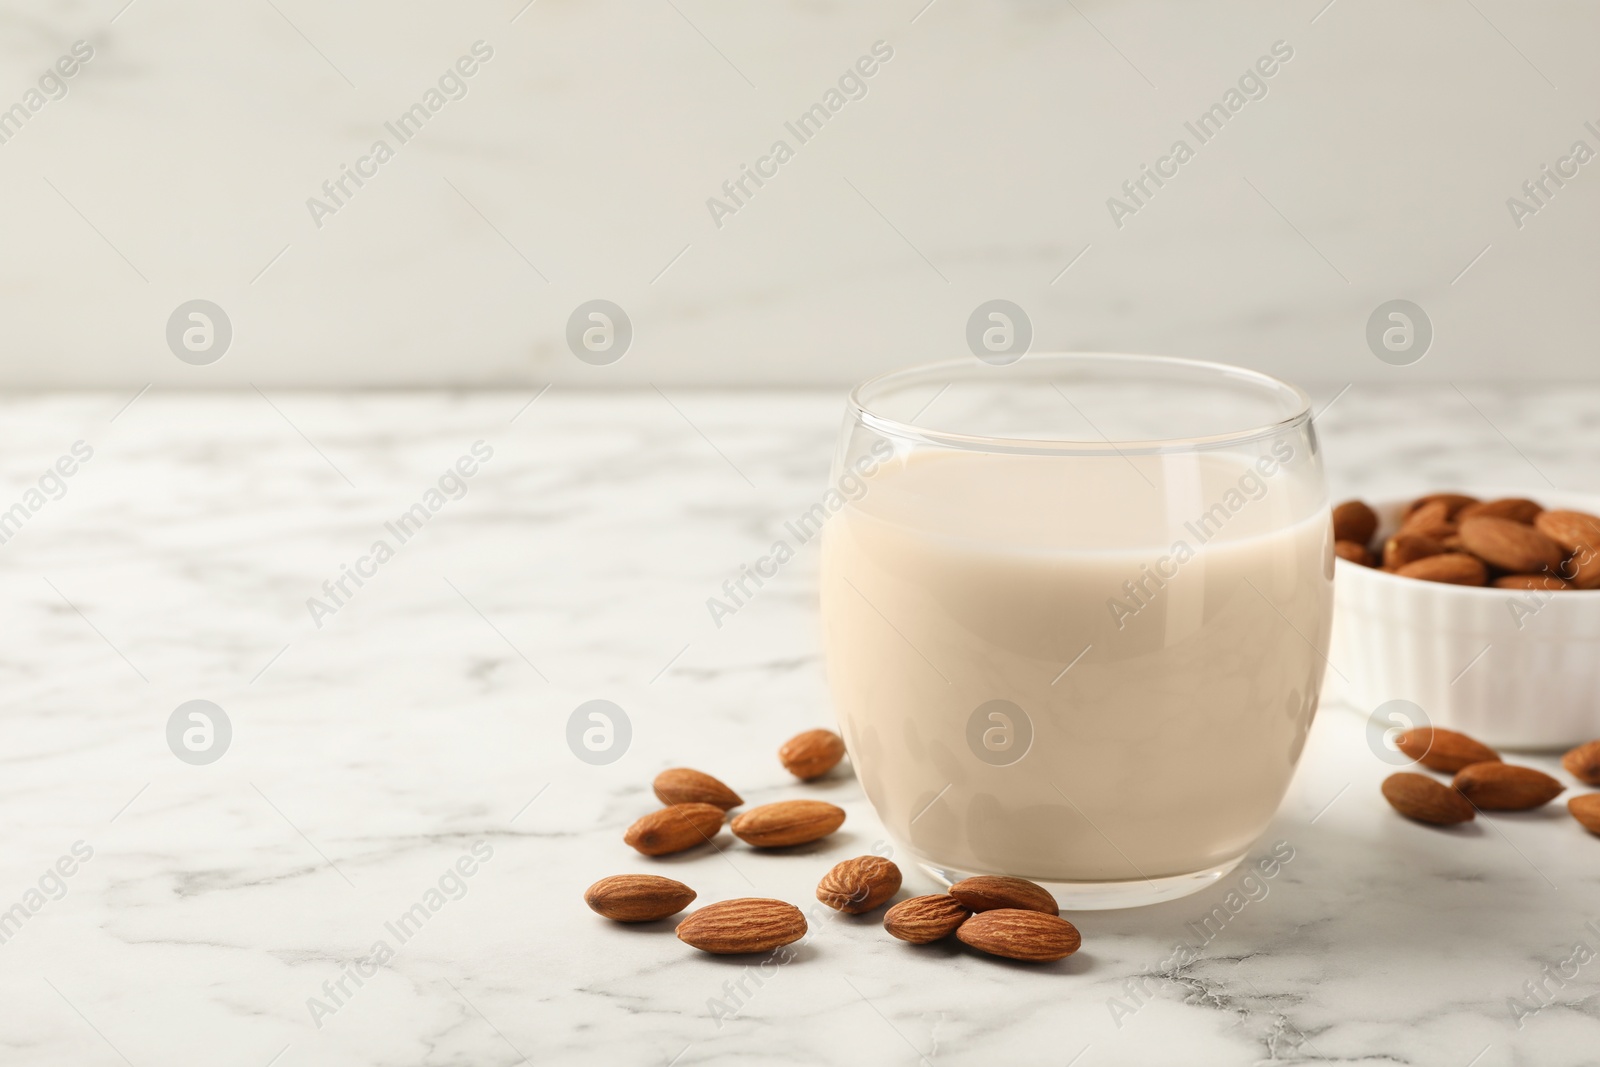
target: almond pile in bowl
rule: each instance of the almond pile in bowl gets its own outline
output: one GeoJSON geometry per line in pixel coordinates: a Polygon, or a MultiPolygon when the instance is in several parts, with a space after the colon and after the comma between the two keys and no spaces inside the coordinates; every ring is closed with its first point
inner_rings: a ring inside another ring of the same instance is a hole
{"type": "MultiPolygon", "coordinates": [[[[1055,900],[1045,888],[1019,877],[978,876],[955,883],[947,893],[908,898],[889,908],[882,924],[896,939],[922,945],[954,935],[964,943],[987,954],[1025,961],[1055,961],[1074,954],[1082,943],[1078,930],[1059,914],[1055,900]]],[[[652,786],[663,807],[638,819],[624,834],[624,842],[646,857],[676,854],[714,840],[731,810],[744,804],[740,796],[717,778],[695,769],[674,768],[659,773],[652,786]]],[[[809,930],[803,911],[784,900],[738,897],[713,903],[691,913],[676,926],[677,938],[696,949],[721,955],[768,952],[799,941],[809,930]]],[[[727,824],[734,835],[754,848],[771,849],[806,844],[829,836],[843,824],[847,813],[835,805],[811,798],[763,804],[734,816],[727,824]]],[[[585,891],[585,901],[594,912],[620,923],[652,922],[675,916],[698,897],[694,888],[659,875],[621,874],[601,879],[585,891]]],[[[900,868],[884,856],[866,855],[840,861],[822,876],[815,893],[820,902],[845,914],[862,915],[888,904],[903,884],[900,868]]],[[[780,762],[802,782],[825,776],[845,756],[845,745],[833,731],[817,729],[798,734],[779,749],[780,762]]]]}
{"type": "Polygon", "coordinates": [[[1573,510],[1547,510],[1531,499],[1511,498],[1483,501],[1460,493],[1437,493],[1418,498],[1405,507],[1399,529],[1380,544],[1373,543],[1380,521],[1375,511],[1361,500],[1347,501],[1332,509],[1337,556],[1353,563],[1411,578],[1453,584],[1523,590],[1600,590],[1600,517],[1573,510]]]}
{"type": "MultiPolygon", "coordinates": [[[[1403,771],[1392,775],[1381,785],[1384,797],[1401,815],[1418,822],[1445,827],[1473,820],[1478,813],[1493,811],[1528,811],[1545,805],[1566,790],[1559,780],[1534,768],[1506,764],[1497,752],[1467,735],[1437,727],[1415,727],[1396,735],[1396,747],[1423,767],[1453,777],[1448,785],[1428,775],[1403,771]]],[[[1572,748],[1561,760],[1564,770],[1587,785],[1600,786],[1600,739],[1572,748]]],[[[1593,834],[1600,835],[1600,793],[1588,793],[1568,800],[1568,810],[1576,821],[1593,834]]]]}

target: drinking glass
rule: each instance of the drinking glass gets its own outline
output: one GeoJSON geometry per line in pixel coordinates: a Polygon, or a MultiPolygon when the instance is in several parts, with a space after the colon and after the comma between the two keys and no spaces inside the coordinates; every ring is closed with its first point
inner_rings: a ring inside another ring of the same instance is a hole
{"type": "Polygon", "coordinates": [[[945,882],[980,873],[1019,876],[1045,884],[1068,909],[1125,907],[1183,896],[1226,875],[1267,827],[1291,780],[1317,706],[1331,624],[1333,559],[1329,506],[1307,395],[1291,385],[1240,367],[1163,357],[1088,353],[1031,355],[1006,367],[966,360],[910,368],[870,380],[851,392],[834,469],[834,511],[822,535],[821,604],[829,684],[852,763],[875,810],[904,853],[945,882]]]}

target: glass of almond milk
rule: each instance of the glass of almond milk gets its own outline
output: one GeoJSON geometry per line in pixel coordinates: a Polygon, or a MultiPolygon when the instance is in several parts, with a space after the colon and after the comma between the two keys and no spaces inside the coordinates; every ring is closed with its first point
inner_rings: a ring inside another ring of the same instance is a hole
{"type": "Polygon", "coordinates": [[[1137,906],[1193,893],[1227,874],[1264,830],[1288,787],[1316,710],[1331,630],[1333,562],[1329,507],[1308,397],[1294,386],[1241,368],[1172,358],[1105,354],[1030,355],[1005,367],[966,359],[905,370],[867,381],[851,394],[833,479],[843,503],[823,529],[821,603],[830,687],[854,768],[880,818],[905,852],[946,882],[975,874],[1019,875],[1047,885],[1067,910],[1137,906]]]}

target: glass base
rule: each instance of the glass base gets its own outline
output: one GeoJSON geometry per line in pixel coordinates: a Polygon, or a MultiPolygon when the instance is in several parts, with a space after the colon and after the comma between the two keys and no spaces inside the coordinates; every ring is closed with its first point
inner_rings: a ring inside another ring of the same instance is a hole
{"type": "MultiPolygon", "coordinates": [[[[1242,855],[1205,870],[1179,875],[1129,881],[1063,882],[1031,879],[1052,893],[1063,912],[1133,908],[1174,900],[1200,891],[1216,883],[1236,867],[1244,859],[1242,855]]],[[[967,871],[915,857],[916,865],[946,885],[974,875],[1002,873],[991,871],[967,871]]]]}

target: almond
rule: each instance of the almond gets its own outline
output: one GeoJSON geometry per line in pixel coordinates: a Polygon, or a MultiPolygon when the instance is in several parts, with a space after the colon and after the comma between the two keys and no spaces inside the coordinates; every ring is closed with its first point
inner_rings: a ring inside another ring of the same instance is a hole
{"type": "Polygon", "coordinates": [[[1531,574],[1504,575],[1494,580],[1492,584],[1495,588],[1523,590],[1567,590],[1575,588],[1572,583],[1553,575],[1531,574]]]}
{"type": "Polygon", "coordinates": [[[902,874],[896,864],[882,857],[869,855],[843,861],[833,867],[819,882],[816,892],[817,899],[832,908],[850,914],[862,914],[878,908],[897,892],[902,883],[902,874]]]}
{"type": "Polygon", "coordinates": [[[678,913],[697,897],[696,891],[677,881],[653,875],[618,875],[602,879],[590,886],[583,896],[590,909],[601,915],[619,922],[632,923],[659,920],[678,913]]]}
{"type": "Polygon", "coordinates": [[[820,777],[837,765],[846,753],[845,745],[840,737],[832,731],[824,729],[815,729],[798,734],[782,745],[779,750],[779,758],[783,765],[790,773],[803,780],[810,780],[820,777]]]}
{"type": "Polygon", "coordinates": [[[1018,909],[997,909],[976,914],[964,921],[955,933],[961,941],[985,953],[1024,961],[1053,961],[1072,955],[1081,946],[1081,937],[1078,930],[1067,920],[1037,911],[1018,909]]]}
{"type": "Polygon", "coordinates": [[[1418,534],[1401,532],[1390,537],[1385,543],[1383,553],[1383,565],[1385,569],[1395,570],[1416,560],[1439,554],[1445,551],[1444,547],[1436,540],[1418,534]]]}
{"type": "Polygon", "coordinates": [[[731,821],[730,828],[736,836],[756,847],[782,847],[815,841],[837,830],[847,817],[841,808],[825,802],[813,800],[791,800],[762,805],[740,814],[731,821]]]}
{"type": "Polygon", "coordinates": [[[1568,811],[1585,829],[1600,836],[1600,794],[1588,794],[1571,798],[1568,802],[1568,811]]]}
{"type": "Polygon", "coordinates": [[[1450,509],[1444,500],[1434,500],[1419,507],[1405,516],[1400,527],[1400,532],[1416,534],[1436,540],[1441,540],[1456,533],[1456,523],[1452,521],[1450,509]]]}
{"type": "Polygon", "coordinates": [[[1458,529],[1466,549],[1487,563],[1514,573],[1532,573],[1556,570],[1567,556],[1561,545],[1531,526],[1501,518],[1479,517],[1464,520],[1458,529]]]}
{"type": "Polygon", "coordinates": [[[1335,540],[1353,542],[1364,547],[1372,540],[1379,523],[1378,515],[1366,504],[1359,500],[1350,500],[1333,507],[1332,518],[1335,540]]]}
{"type": "Polygon", "coordinates": [[[1056,916],[1059,912],[1056,900],[1047,890],[1035,883],[1018,877],[994,876],[974,876],[959,881],[950,886],[948,893],[974,912],[982,912],[998,909],[1016,909],[1034,911],[1056,916]]]}
{"type": "Polygon", "coordinates": [[[1443,553],[1416,560],[1400,567],[1395,571],[1400,576],[1429,581],[1460,585],[1481,586],[1487,581],[1488,573],[1482,562],[1473,556],[1462,553],[1443,553]]]}
{"type": "Polygon", "coordinates": [[[1459,493],[1438,493],[1426,495],[1415,500],[1404,510],[1404,517],[1408,517],[1423,506],[1436,501],[1442,501],[1446,503],[1448,511],[1448,517],[1454,519],[1461,510],[1469,505],[1477,503],[1477,498],[1459,493]]]}
{"type": "Polygon", "coordinates": [[[764,952],[795,942],[807,933],[807,922],[799,909],[783,901],[758,898],[739,898],[711,904],[694,912],[678,925],[676,932],[679,939],[695,948],[714,954],[740,954],[764,952]]]}
{"type": "Polygon", "coordinates": [[[1570,552],[1574,552],[1583,546],[1600,545],[1600,518],[1587,513],[1570,510],[1551,510],[1540,513],[1534,520],[1534,527],[1570,552]]]}
{"type": "Polygon", "coordinates": [[[1394,809],[1404,816],[1415,821],[1437,825],[1450,825],[1474,820],[1475,814],[1472,805],[1456,791],[1425,775],[1411,772],[1399,772],[1388,777],[1382,784],[1382,794],[1394,809]]]}
{"type": "Polygon", "coordinates": [[[1348,540],[1336,540],[1334,551],[1338,557],[1363,566],[1373,566],[1373,558],[1367,547],[1363,544],[1348,540]]]}
{"type": "Polygon", "coordinates": [[[658,856],[678,852],[709,841],[716,836],[722,824],[725,813],[717,806],[701,803],[687,803],[665,807],[640,818],[625,833],[624,842],[647,856],[658,856]]]}
{"type": "Polygon", "coordinates": [[[1533,768],[1510,765],[1498,762],[1472,764],[1458,772],[1452,782],[1453,787],[1481,811],[1520,811],[1539,807],[1558,796],[1565,789],[1558,780],[1533,768]]]}
{"type": "Polygon", "coordinates": [[[1494,750],[1464,734],[1443,728],[1423,726],[1405,730],[1395,737],[1395,746],[1403,753],[1430,769],[1451,774],[1473,764],[1485,762],[1498,762],[1501,758],[1494,750]]]}
{"type": "Polygon", "coordinates": [[[896,904],[887,911],[884,917],[884,929],[897,939],[916,944],[924,944],[939,940],[956,931],[971,913],[957,900],[947,894],[934,894],[911,898],[896,904]]]}
{"type": "Polygon", "coordinates": [[[725,811],[743,804],[742,798],[718,779],[702,772],[687,768],[671,768],[657,775],[653,784],[655,795],[665,804],[703,803],[715,806],[725,811]]]}
{"type": "Polygon", "coordinates": [[[1600,547],[1592,546],[1580,546],[1561,566],[1557,572],[1560,576],[1569,581],[1573,588],[1584,590],[1592,590],[1600,587],[1600,547]]]}
{"type": "Polygon", "coordinates": [[[1461,509],[1456,517],[1459,522],[1471,517],[1491,517],[1502,518],[1525,524],[1533,524],[1535,520],[1544,510],[1537,502],[1522,498],[1504,498],[1468,505],[1461,509]]]}
{"type": "Polygon", "coordinates": [[[1562,757],[1562,766],[1576,778],[1589,785],[1600,786],[1600,740],[1594,740],[1573,748],[1562,757]]]}

